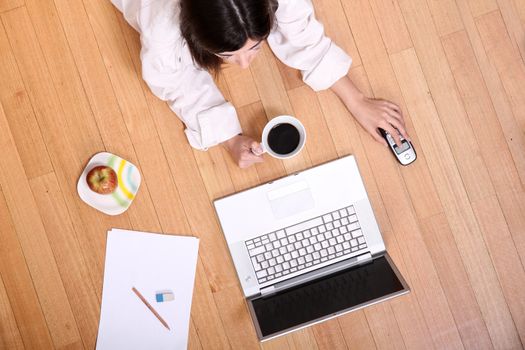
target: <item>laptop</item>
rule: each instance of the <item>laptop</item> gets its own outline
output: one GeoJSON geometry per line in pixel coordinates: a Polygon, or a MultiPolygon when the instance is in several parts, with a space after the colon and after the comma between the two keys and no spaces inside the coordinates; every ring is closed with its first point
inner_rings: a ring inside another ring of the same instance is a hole
{"type": "Polygon", "coordinates": [[[409,287],[388,255],[354,157],[350,155],[214,201],[215,207],[259,339],[263,341],[409,292],[409,287]]]}

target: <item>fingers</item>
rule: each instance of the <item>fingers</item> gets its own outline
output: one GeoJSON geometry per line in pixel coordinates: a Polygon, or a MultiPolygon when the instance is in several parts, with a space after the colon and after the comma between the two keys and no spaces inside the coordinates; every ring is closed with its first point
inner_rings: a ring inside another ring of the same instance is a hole
{"type": "Polygon", "coordinates": [[[257,156],[259,156],[263,154],[264,152],[262,148],[261,144],[255,141],[253,141],[250,146],[250,149],[253,154],[257,156]]]}
{"type": "Polygon", "coordinates": [[[401,113],[393,109],[386,107],[385,106],[384,111],[385,113],[391,117],[397,119],[404,127],[405,123],[404,119],[401,113]]]}
{"type": "Polygon", "coordinates": [[[386,147],[388,147],[388,145],[386,141],[382,136],[379,131],[380,130],[375,129],[374,131],[370,132],[371,136],[375,139],[374,140],[382,144],[386,147]]]}
{"type": "Polygon", "coordinates": [[[390,101],[384,100],[382,100],[384,105],[399,113],[402,117],[402,111],[400,107],[396,104],[390,101]]]}
{"type": "Polygon", "coordinates": [[[410,140],[407,133],[405,127],[396,119],[391,117],[386,121],[390,124],[396,129],[397,129],[395,135],[393,134],[391,135],[395,138],[400,136],[397,134],[401,134],[405,139],[410,140]]]}
{"type": "Polygon", "coordinates": [[[246,168],[256,163],[260,163],[264,161],[263,156],[254,154],[254,150],[255,149],[252,148],[245,150],[244,149],[241,153],[240,158],[238,163],[240,168],[246,168]]]}
{"type": "MultiPolygon", "coordinates": [[[[401,139],[400,138],[399,133],[396,129],[390,122],[386,121],[383,121],[381,125],[380,123],[380,127],[387,132],[392,136],[397,146],[401,147],[402,145],[401,139]]],[[[394,121],[392,123],[399,123],[395,121],[394,121]]]]}
{"type": "Polygon", "coordinates": [[[407,133],[404,118],[400,107],[394,103],[386,100],[382,100],[383,105],[386,115],[383,115],[384,119],[390,124],[396,128],[398,132],[392,133],[391,134],[396,142],[396,144],[400,145],[398,142],[398,133],[399,133],[406,139],[410,141],[410,138],[407,133]]]}

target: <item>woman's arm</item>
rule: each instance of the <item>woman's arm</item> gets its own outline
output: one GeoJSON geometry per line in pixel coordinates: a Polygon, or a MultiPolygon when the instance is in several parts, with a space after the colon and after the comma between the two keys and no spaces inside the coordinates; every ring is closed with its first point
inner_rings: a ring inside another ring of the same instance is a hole
{"type": "Polygon", "coordinates": [[[316,19],[311,2],[307,0],[280,0],[276,14],[276,26],[269,35],[267,40],[270,47],[275,54],[284,64],[301,71],[303,81],[316,91],[328,89],[338,80],[347,73],[352,61],[348,54],[336,45],[325,35],[323,25],[316,19]]]}
{"type": "Polygon", "coordinates": [[[347,75],[351,62],[351,58],[325,35],[322,24],[316,20],[313,8],[310,2],[306,0],[280,0],[276,16],[277,25],[268,38],[268,43],[278,58],[289,66],[300,70],[303,76],[303,80],[315,91],[331,88],[363,127],[377,141],[386,145],[386,141],[379,134],[377,128],[380,127],[391,134],[398,144],[400,142],[398,134],[394,129],[395,126],[404,137],[408,138],[405,128],[402,113],[398,106],[388,101],[368,98],[363,95],[352,82],[347,75]]]}

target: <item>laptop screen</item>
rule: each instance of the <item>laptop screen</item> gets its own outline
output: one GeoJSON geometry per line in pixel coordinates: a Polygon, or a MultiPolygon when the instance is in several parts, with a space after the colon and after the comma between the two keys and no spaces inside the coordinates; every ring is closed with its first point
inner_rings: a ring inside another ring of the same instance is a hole
{"type": "Polygon", "coordinates": [[[404,290],[403,285],[385,257],[381,256],[364,265],[343,270],[338,272],[277,293],[272,295],[251,300],[253,310],[263,338],[313,321],[322,319],[375,300],[404,290]]]}

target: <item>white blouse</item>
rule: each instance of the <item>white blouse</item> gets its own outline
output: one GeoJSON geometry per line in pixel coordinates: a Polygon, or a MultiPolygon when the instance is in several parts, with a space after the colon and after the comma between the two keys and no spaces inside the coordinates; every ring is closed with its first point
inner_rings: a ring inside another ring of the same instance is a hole
{"type": "MultiPolygon", "coordinates": [[[[187,44],[181,34],[179,26],[179,0],[110,0],[122,12],[127,22],[140,33],[141,46],[142,76],[154,94],[161,99],[167,101],[170,107],[186,125],[185,133],[192,147],[203,150],[229,139],[242,132],[234,107],[225,100],[208,72],[198,67],[193,61],[187,44]]],[[[285,64],[301,71],[304,82],[316,91],[327,89],[347,73],[351,63],[351,58],[325,35],[322,24],[315,19],[312,5],[309,0],[279,0],[279,6],[276,12],[276,25],[267,38],[268,44],[277,57],[285,64]]]]}

